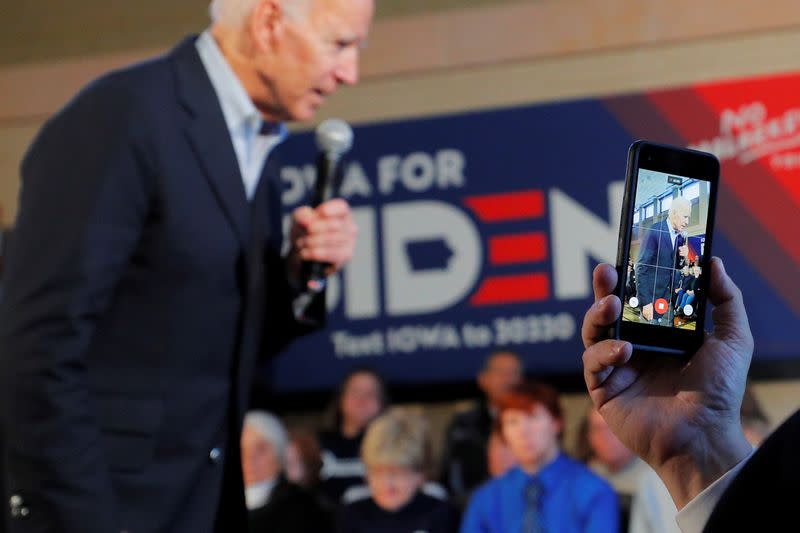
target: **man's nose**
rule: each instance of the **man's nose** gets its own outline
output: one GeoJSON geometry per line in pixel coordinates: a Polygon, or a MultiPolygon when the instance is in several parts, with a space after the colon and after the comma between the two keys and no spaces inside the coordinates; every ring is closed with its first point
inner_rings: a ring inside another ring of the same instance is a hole
{"type": "Polygon", "coordinates": [[[335,72],[336,77],[338,82],[349,85],[353,85],[358,81],[359,73],[359,50],[357,46],[354,46],[344,54],[335,72]]]}

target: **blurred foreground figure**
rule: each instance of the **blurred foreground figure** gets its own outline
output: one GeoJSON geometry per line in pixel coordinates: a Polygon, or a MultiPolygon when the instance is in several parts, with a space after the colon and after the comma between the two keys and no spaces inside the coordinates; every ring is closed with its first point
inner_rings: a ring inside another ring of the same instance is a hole
{"type": "MultiPolygon", "coordinates": [[[[8,498],[12,532],[114,533],[242,531],[247,523],[238,442],[256,365],[305,330],[293,315],[302,260],[325,262],[335,271],[352,256],[356,231],[348,205],[338,198],[313,209],[301,206],[293,214],[288,256],[281,257],[281,209],[276,161],[269,155],[287,134],[283,122],[311,120],[328,94],[357,80],[359,47],[366,37],[373,11],[372,0],[216,0],[212,5],[213,25],[200,36],[188,37],[165,56],[105,76],[89,85],[43,126],[23,160],[19,214],[6,263],[4,295],[0,304],[1,402],[7,442],[8,498]]],[[[322,322],[325,301],[318,297],[307,314],[310,322],[322,322]]]]}

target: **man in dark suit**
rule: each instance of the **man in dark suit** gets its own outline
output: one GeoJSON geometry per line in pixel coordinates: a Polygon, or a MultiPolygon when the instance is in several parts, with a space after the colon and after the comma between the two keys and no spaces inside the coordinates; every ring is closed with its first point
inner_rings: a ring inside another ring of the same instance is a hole
{"type": "Polygon", "coordinates": [[[688,245],[683,234],[688,226],[691,213],[691,203],[681,196],[673,199],[669,212],[668,218],[657,223],[647,230],[641,245],[636,263],[637,296],[642,306],[642,318],[650,323],[657,319],[654,314],[666,315],[665,324],[670,323],[672,307],[669,303],[672,299],[672,292],[680,277],[679,273],[688,255],[688,245]],[[665,300],[668,304],[666,308],[660,310],[654,307],[659,298],[665,300]]]}
{"type": "Polygon", "coordinates": [[[743,531],[793,531],[797,528],[794,503],[800,466],[797,449],[800,439],[800,412],[796,413],[754,452],[744,433],[739,415],[753,349],[753,342],[741,293],[726,273],[721,260],[712,258],[708,299],[714,306],[714,329],[688,363],[669,357],[637,356],[628,342],[607,339],[608,327],[621,313],[621,302],[612,294],[618,277],[612,265],[599,265],[594,272],[595,303],[586,314],[581,333],[586,349],[583,355],[585,380],[593,402],[618,437],[652,466],[666,486],[679,510],[678,521],[684,533],[743,531]]]}
{"type": "Polygon", "coordinates": [[[486,359],[483,367],[477,377],[477,383],[484,395],[475,407],[454,416],[446,431],[441,464],[440,481],[448,488],[452,500],[461,508],[465,508],[473,490],[489,479],[489,474],[487,453],[490,435],[494,426],[499,400],[513,387],[522,381],[524,373],[523,363],[517,354],[506,350],[491,353],[486,359]]]}
{"type": "MultiPolygon", "coordinates": [[[[212,4],[213,24],[201,37],[188,38],[165,56],[106,76],[88,86],[42,128],[23,161],[19,215],[6,266],[6,288],[0,307],[0,368],[11,532],[179,532],[242,531],[247,527],[238,436],[259,357],[270,355],[303,330],[292,313],[302,260],[322,261],[337,269],[351,257],[356,231],[348,205],[341,200],[294,211],[289,255],[281,257],[281,211],[275,158],[268,156],[285,135],[284,121],[311,119],[320,103],[340,85],[356,82],[359,48],[368,30],[373,12],[372,0],[217,0],[212,4]]],[[[325,303],[318,298],[308,316],[321,317],[325,303]]]]}

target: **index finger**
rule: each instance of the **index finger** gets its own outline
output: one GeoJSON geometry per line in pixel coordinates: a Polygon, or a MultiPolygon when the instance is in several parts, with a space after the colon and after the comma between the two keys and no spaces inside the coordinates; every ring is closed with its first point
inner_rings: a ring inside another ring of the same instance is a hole
{"type": "Polygon", "coordinates": [[[617,282],[618,277],[616,271],[611,265],[601,264],[596,267],[593,274],[593,285],[595,297],[595,301],[585,315],[581,332],[584,346],[588,347],[600,341],[608,338],[608,328],[617,318],[622,311],[620,299],[612,294],[617,282]]]}
{"type": "Polygon", "coordinates": [[[595,298],[595,302],[608,295],[611,294],[616,286],[618,277],[616,269],[611,264],[603,263],[597,266],[593,272],[593,287],[595,298]]]}
{"type": "Polygon", "coordinates": [[[325,217],[339,217],[348,216],[352,213],[348,202],[341,198],[334,198],[319,205],[316,209],[317,213],[325,217]]]}

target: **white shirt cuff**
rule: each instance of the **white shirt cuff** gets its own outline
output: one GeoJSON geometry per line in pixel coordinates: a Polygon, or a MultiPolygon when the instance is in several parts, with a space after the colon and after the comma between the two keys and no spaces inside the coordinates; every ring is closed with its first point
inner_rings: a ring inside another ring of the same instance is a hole
{"type": "Polygon", "coordinates": [[[693,499],[677,513],[676,519],[679,527],[684,533],[701,533],[714,509],[725,491],[738,474],[741,469],[748,461],[754,452],[751,453],[721,477],[705,489],[693,499]]]}

